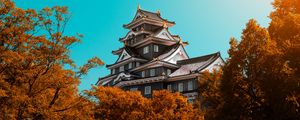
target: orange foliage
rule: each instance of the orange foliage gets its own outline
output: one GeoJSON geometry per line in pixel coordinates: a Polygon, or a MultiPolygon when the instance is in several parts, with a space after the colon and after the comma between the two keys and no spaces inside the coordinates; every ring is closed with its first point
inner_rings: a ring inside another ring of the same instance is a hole
{"type": "Polygon", "coordinates": [[[25,10],[15,7],[14,3],[8,0],[0,0],[0,75],[0,119],[58,119],[86,119],[91,118],[92,114],[89,106],[92,105],[89,101],[79,95],[77,89],[80,75],[87,73],[87,70],[98,65],[103,65],[102,61],[96,58],[94,58],[85,65],[81,70],[77,70],[69,56],[69,46],[80,41],[78,36],[67,36],[63,35],[66,24],[70,17],[66,7],[60,7],[46,8],[39,12],[31,9],[25,10]],[[72,69],[65,69],[67,65],[72,66],[72,69]]]}
{"type": "Polygon", "coordinates": [[[81,76],[87,74],[88,70],[104,64],[99,58],[93,58],[81,67],[77,68],[69,56],[69,47],[75,43],[79,42],[82,35],[72,36],[64,35],[65,26],[70,18],[67,8],[61,7],[45,8],[38,12],[31,9],[25,10],[15,7],[14,3],[8,0],[0,0],[0,119],[92,119],[96,118],[101,119],[170,119],[179,120],[202,119],[202,111],[207,119],[300,119],[300,4],[299,0],[277,0],[273,3],[275,11],[270,14],[271,22],[268,28],[260,27],[255,20],[250,20],[243,32],[240,42],[233,37],[230,41],[229,57],[222,72],[216,71],[212,73],[204,72],[199,79],[199,105],[201,112],[188,103],[186,99],[178,93],[170,93],[166,91],[155,91],[150,99],[145,98],[138,92],[123,91],[119,88],[99,87],[86,92],[86,96],[79,95],[77,88],[81,76]]]}
{"type": "Polygon", "coordinates": [[[106,87],[97,87],[92,91],[88,92],[89,96],[96,101],[95,110],[97,118],[108,119],[118,119],[123,120],[127,119],[134,120],[146,119],[151,120],[155,120],[159,119],[166,120],[191,120],[202,119],[197,109],[194,109],[192,105],[187,102],[187,99],[182,96],[178,93],[171,93],[165,90],[161,91],[154,91],[153,95],[151,99],[144,98],[138,91],[134,92],[128,91],[124,91],[118,88],[106,87]]]}
{"type": "MultiPolygon", "coordinates": [[[[208,83],[208,90],[200,92],[204,99],[207,99],[213,103],[218,100],[219,105],[213,109],[209,109],[205,116],[209,119],[292,119],[300,119],[300,55],[300,0],[275,0],[274,5],[275,11],[270,14],[271,21],[270,26],[267,28],[260,27],[255,20],[250,20],[243,32],[240,42],[233,38],[230,41],[231,48],[228,50],[229,56],[226,64],[223,68],[223,74],[221,78],[219,87],[210,87],[208,83]],[[213,91],[212,95],[206,95],[208,91],[213,91]]],[[[204,83],[212,78],[215,80],[209,84],[220,79],[212,77],[219,74],[214,73],[208,78],[204,78],[204,83]]]]}
{"type": "Polygon", "coordinates": [[[212,73],[208,71],[204,71],[199,77],[198,81],[199,89],[199,94],[198,99],[196,102],[195,106],[198,106],[205,115],[205,119],[214,119],[212,118],[216,117],[216,111],[224,104],[223,99],[220,88],[222,77],[222,71],[220,70],[214,70],[212,73]]]}

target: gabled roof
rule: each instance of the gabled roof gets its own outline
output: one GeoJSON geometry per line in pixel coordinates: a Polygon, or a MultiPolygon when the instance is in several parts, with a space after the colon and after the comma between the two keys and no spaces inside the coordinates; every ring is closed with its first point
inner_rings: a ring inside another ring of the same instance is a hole
{"type": "Polygon", "coordinates": [[[96,85],[101,86],[105,85],[107,83],[112,80],[116,77],[116,74],[110,74],[108,75],[98,79],[97,83],[96,84],[96,85]]]}
{"type": "Polygon", "coordinates": [[[167,19],[163,19],[160,15],[159,13],[156,13],[144,10],[140,9],[139,8],[139,12],[143,15],[144,15],[149,18],[162,21],[166,20],[167,19]]]}
{"type": "MultiPolygon", "coordinates": [[[[171,74],[168,76],[172,77],[176,76],[185,75],[192,73],[199,72],[206,68],[213,63],[219,58],[220,59],[222,59],[219,52],[218,52],[216,53],[215,53],[207,55],[194,58],[183,60],[177,61],[177,64],[181,66],[180,68],[175,71],[171,74]]],[[[224,62],[223,59],[222,62],[224,62]]]]}
{"type": "Polygon", "coordinates": [[[188,59],[184,60],[181,60],[177,62],[177,64],[182,65],[188,64],[197,63],[201,62],[206,61],[212,58],[216,58],[220,57],[220,52],[215,52],[217,53],[214,53],[198,57],[188,59]]]}
{"type": "Polygon", "coordinates": [[[116,78],[113,79],[113,83],[114,85],[117,81],[118,82],[122,81],[122,79],[130,79],[131,78],[131,74],[127,74],[122,72],[123,73],[119,73],[116,78]]]}
{"type": "Polygon", "coordinates": [[[116,63],[121,61],[132,57],[133,56],[129,54],[125,48],[122,52],[122,53],[117,60],[116,63]]]}
{"type": "Polygon", "coordinates": [[[178,65],[163,61],[157,59],[153,60],[147,63],[135,68],[129,71],[138,71],[146,69],[158,67],[163,66],[170,68],[179,68],[179,67],[178,65]]]}
{"type": "Polygon", "coordinates": [[[169,40],[162,38],[151,36],[150,36],[145,39],[135,43],[136,44],[134,44],[130,46],[138,48],[143,47],[149,44],[154,43],[160,44],[168,46],[176,45],[175,44],[179,42],[175,40],[169,40]]]}
{"type": "Polygon", "coordinates": [[[120,48],[117,50],[111,52],[116,55],[120,55],[125,49],[127,53],[131,56],[139,58],[142,58],[141,55],[138,54],[134,48],[129,46],[125,46],[125,47],[120,48]]]}
{"type": "Polygon", "coordinates": [[[165,24],[166,26],[170,26],[169,27],[174,25],[176,23],[172,21],[168,21],[168,20],[161,17],[160,12],[152,12],[140,9],[139,7],[138,9],[133,20],[129,23],[125,25],[124,26],[124,27],[129,28],[132,24],[137,22],[143,19],[143,20],[147,20],[159,22],[162,24],[160,25],[164,25],[165,24]]]}
{"type": "Polygon", "coordinates": [[[138,54],[134,48],[127,46],[124,47],[124,48],[128,53],[129,54],[134,57],[141,58],[142,58],[140,54],[138,54]]]}
{"type": "Polygon", "coordinates": [[[152,77],[146,78],[136,79],[127,81],[123,81],[119,82],[113,86],[120,87],[129,86],[133,85],[137,85],[151,83],[164,81],[166,78],[166,76],[158,76],[156,77],[152,77]]]}
{"type": "Polygon", "coordinates": [[[160,21],[165,21],[171,23],[176,23],[172,21],[168,21],[167,19],[162,18],[160,12],[152,12],[140,9],[138,9],[138,12],[142,13],[140,14],[143,15],[147,18],[148,18],[160,21]]]}
{"type": "MultiPolygon", "coordinates": [[[[105,66],[110,69],[111,68],[112,68],[128,63],[134,61],[146,62],[147,60],[142,57],[137,53],[135,52],[134,48],[128,47],[130,46],[126,46],[122,48],[119,48],[122,49],[122,53],[123,54],[119,55],[119,57],[115,63],[108,65],[105,66]],[[127,54],[127,58],[126,56],[123,60],[122,57],[124,54],[127,54]]],[[[119,51],[121,50],[117,50],[119,51]]]]}
{"type": "Polygon", "coordinates": [[[158,30],[154,33],[154,35],[152,36],[156,37],[168,40],[178,40],[172,37],[174,36],[172,35],[171,34],[168,30],[169,29],[163,28],[162,28],[158,30]]]}
{"type": "Polygon", "coordinates": [[[163,59],[169,56],[175,52],[180,46],[180,44],[176,44],[176,45],[171,46],[165,49],[163,53],[164,54],[162,54],[156,58],[163,60],[161,59],[163,59]]]}
{"type": "Polygon", "coordinates": [[[144,62],[148,61],[147,60],[139,58],[131,57],[130,58],[120,61],[110,65],[106,65],[106,67],[110,69],[123,65],[134,61],[144,62]]]}
{"type": "Polygon", "coordinates": [[[173,46],[175,47],[171,49],[166,53],[161,55],[157,58],[164,60],[163,61],[169,62],[175,64],[177,64],[178,59],[179,60],[188,59],[189,57],[184,48],[182,44],[178,43],[177,46],[173,46]]]}
{"type": "Polygon", "coordinates": [[[123,38],[119,38],[119,41],[123,42],[132,36],[136,36],[142,34],[152,34],[152,32],[151,31],[147,31],[143,30],[135,32],[131,30],[131,31],[128,32],[123,38]]]}
{"type": "Polygon", "coordinates": [[[104,86],[108,84],[112,81],[114,83],[119,82],[123,80],[126,80],[124,81],[129,80],[135,78],[140,78],[140,76],[124,71],[125,72],[121,72],[116,74],[111,75],[111,74],[107,76],[100,78],[98,80],[96,84],[96,85],[100,86],[104,86]]]}

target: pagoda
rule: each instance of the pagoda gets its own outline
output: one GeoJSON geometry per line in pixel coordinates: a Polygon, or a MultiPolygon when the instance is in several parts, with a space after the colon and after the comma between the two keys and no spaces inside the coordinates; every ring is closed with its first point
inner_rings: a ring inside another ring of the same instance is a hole
{"type": "Polygon", "coordinates": [[[154,12],[144,11],[139,6],[133,20],[129,23],[122,26],[130,31],[124,37],[119,39],[119,40],[124,46],[115,51],[112,51],[113,54],[119,56],[115,63],[106,66],[111,72],[110,74],[104,77],[100,78],[96,84],[99,86],[114,86],[119,87],[125,90],[136,91],[136,90],[140,91],[143,96],[147,97],[151,97],[153,90],[159,90],[166,89],[175,92],[179,92],[188,98],[189,101],[193,101],[197,96],[198,83],[197,81],[202,72],[207,70],[210,71],[217,69],[224,64],[224,60],[221,57],[219,52],[194,58],[190,58],[185,50],[185,46],[189,44],[183,41],[178,35],[174,35],[169,32],[168,28],[174,26],[175,22],[170,21],[161,17],[160,11],[154,12]]]}

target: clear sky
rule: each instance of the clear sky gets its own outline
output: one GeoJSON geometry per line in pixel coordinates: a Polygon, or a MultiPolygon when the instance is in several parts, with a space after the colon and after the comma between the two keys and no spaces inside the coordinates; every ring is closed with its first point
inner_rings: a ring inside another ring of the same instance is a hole
{"type": "MultiPolygon", "coordinates": [[[[81,44],[74,45],[71,49],[71,56],[77,65],[79,66],[83,64],[90,58],[96,56],[102,59],[107,64],[113,64],[118,57],[110,53],[112,50],[116,50],[123,45],[117,40],[129,31],[122,27],[122,25],[130,22],[133,18],[137,9],[138,3],[143,10],[155,11],[160,10],[162,17],[176,22],[175,26],[169,29],[171,33],[180,35],[183,40],[190,42],[186,49],[190,57],[195,57],[220,51],[224,59],[228,57],[227,52],[229,45],[229,41],[230,37],[235,37],[239,39],[242,31],[249,19],[253,18],[257,20],[259,24],[265,27],[268,26],[270,19],[267,17],[272,10],[271,4],[272,0],[14,0],[17,6],[23,8],[31,8],[39,10],[46,6],[50,7],[58,5],[61,6],[67,6],[72,15],[72,17],[66,29],[68,35],[74,35],[78,33],[85,35],[81,44]]],[[[100,68],[91,70],[88,75],[83,78],[79,87],[80,90],[89,89],[91,88],[91,84],[95,84],[99,78],[109,74],[109,71],[104,66],[100,68]]]]}

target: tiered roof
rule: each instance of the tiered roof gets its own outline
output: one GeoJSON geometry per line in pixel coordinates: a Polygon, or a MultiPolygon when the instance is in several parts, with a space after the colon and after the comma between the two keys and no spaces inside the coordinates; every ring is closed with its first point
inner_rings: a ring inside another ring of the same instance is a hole
{"type": "Polygon", "coordinates": [[[215,53],[207,55],[194,58],[183,60],[177,61],[177,64],[181,66],[180,68],[175,71],[171,74],[169,76],[171,77],[184,75],[188,75],[188,74],[201,72],[210,65],[212,65],[212,63],[216,61],[216,60],[221,58],[220,53],[221,52],[216,52],[218,53],[215,53]]]}
{"type": "Polygon", "coordinates": [[[193,58],[189,58],[189,57],[184,48],[188,43],[183,41],[178,35],[173,35],[168,31],[168,27],[172,27],[175,23],[162,18],[159,11],[155,13],[143,10],[139,7],[135,16],[133,20],[127,24],[123,26],[131,30],[125,36],[119,40],[124,43],[124,47],[120,48],[112,53],[119,56],[118,60],[114,63],[105,67],[112,69],[116,68],[123,65],[133,62],[143,63],[138,66],[117,73],[111,74],[99,79],[96,85],[108,85],[109,83],[113,83],[113,86],[118,86],[120,87],[125,86],[134,85],[157,82],[167,82],[188,79],[197,77],[199,74],[205,70],[211,70],[216,65],[225,63],[221,57],[219,52],[199,57],[193,58]],[[158,56],[157,54],[154,58],[141,55],[136,50],[142,47],[153,43],[162,45],[165,49],[159,49],[165,51],[160,51],[158,56]],[[155,77],[151,77],[143,78],[136,73],[138,72],[158,67],[162,67],[173,71],[171,74],[167,75],[164,72],[160,75],[156,75],[155,77]],[[127,44],[133,37],[135,41],[135,37],[139,35],[144,35],[146,36],[131,44],[127,44]],[[141,26],[146,24],[155,26],[155,29],[151,29],[147,31],[141,26]],[[142,28],[138,30],[137,28],[142,28]]]}
{"type": "MultiPolygon", "coordinates": [[[[118,86],[122,86],[133,85],[149,83],[149,82],[174,81],[184,79],[188,79],[198,77],[200,73],[206,70],[212,70],[209,68],[217,68],[212,65],[220,65],[216,67],[219,67],[223,65],[224,61],[221,57],[220,52],[219,52],[211,54],[202,56],[183,60],[177,61],[177,64],[174,64],[167,62],[156,60],[154,60],[144,65],[134,69],[132,70],[138,70],[142,68],[143,67],[153,67],[157,66],[161,64],[170,65],[178,69],[174,71],[174,72],[167,76],[168,75],[163,75],[156,77],[155,78],[160,78],[158,79],[153,81],[154,78],[146,78],[135,77],[140,79],[131,80],[123,83],[118,83],[118,86]]],[[[108,76],[104,78],[108,78],[112,76],[108,76]]],[[[107,83],[111,80],[107,81],[105,82],[107,83]]],[[[103,85],[104,80],[103,82],[101,82],[103,85]]]]}
{"type": "Polygon", "coordinates": [[[170,27],[174,25],[176,23],[172,21],[168,21],[168,20],[161,17],[160,11],[155,12],[157,13],[146,11],[139,8],[141,7],[138,7],[138,9],[134,18],[130,23],[124,25],[122,26],[129,29],[141,23],[146,23],[155,24],[159,26],[163,26],[170,27]]]}

